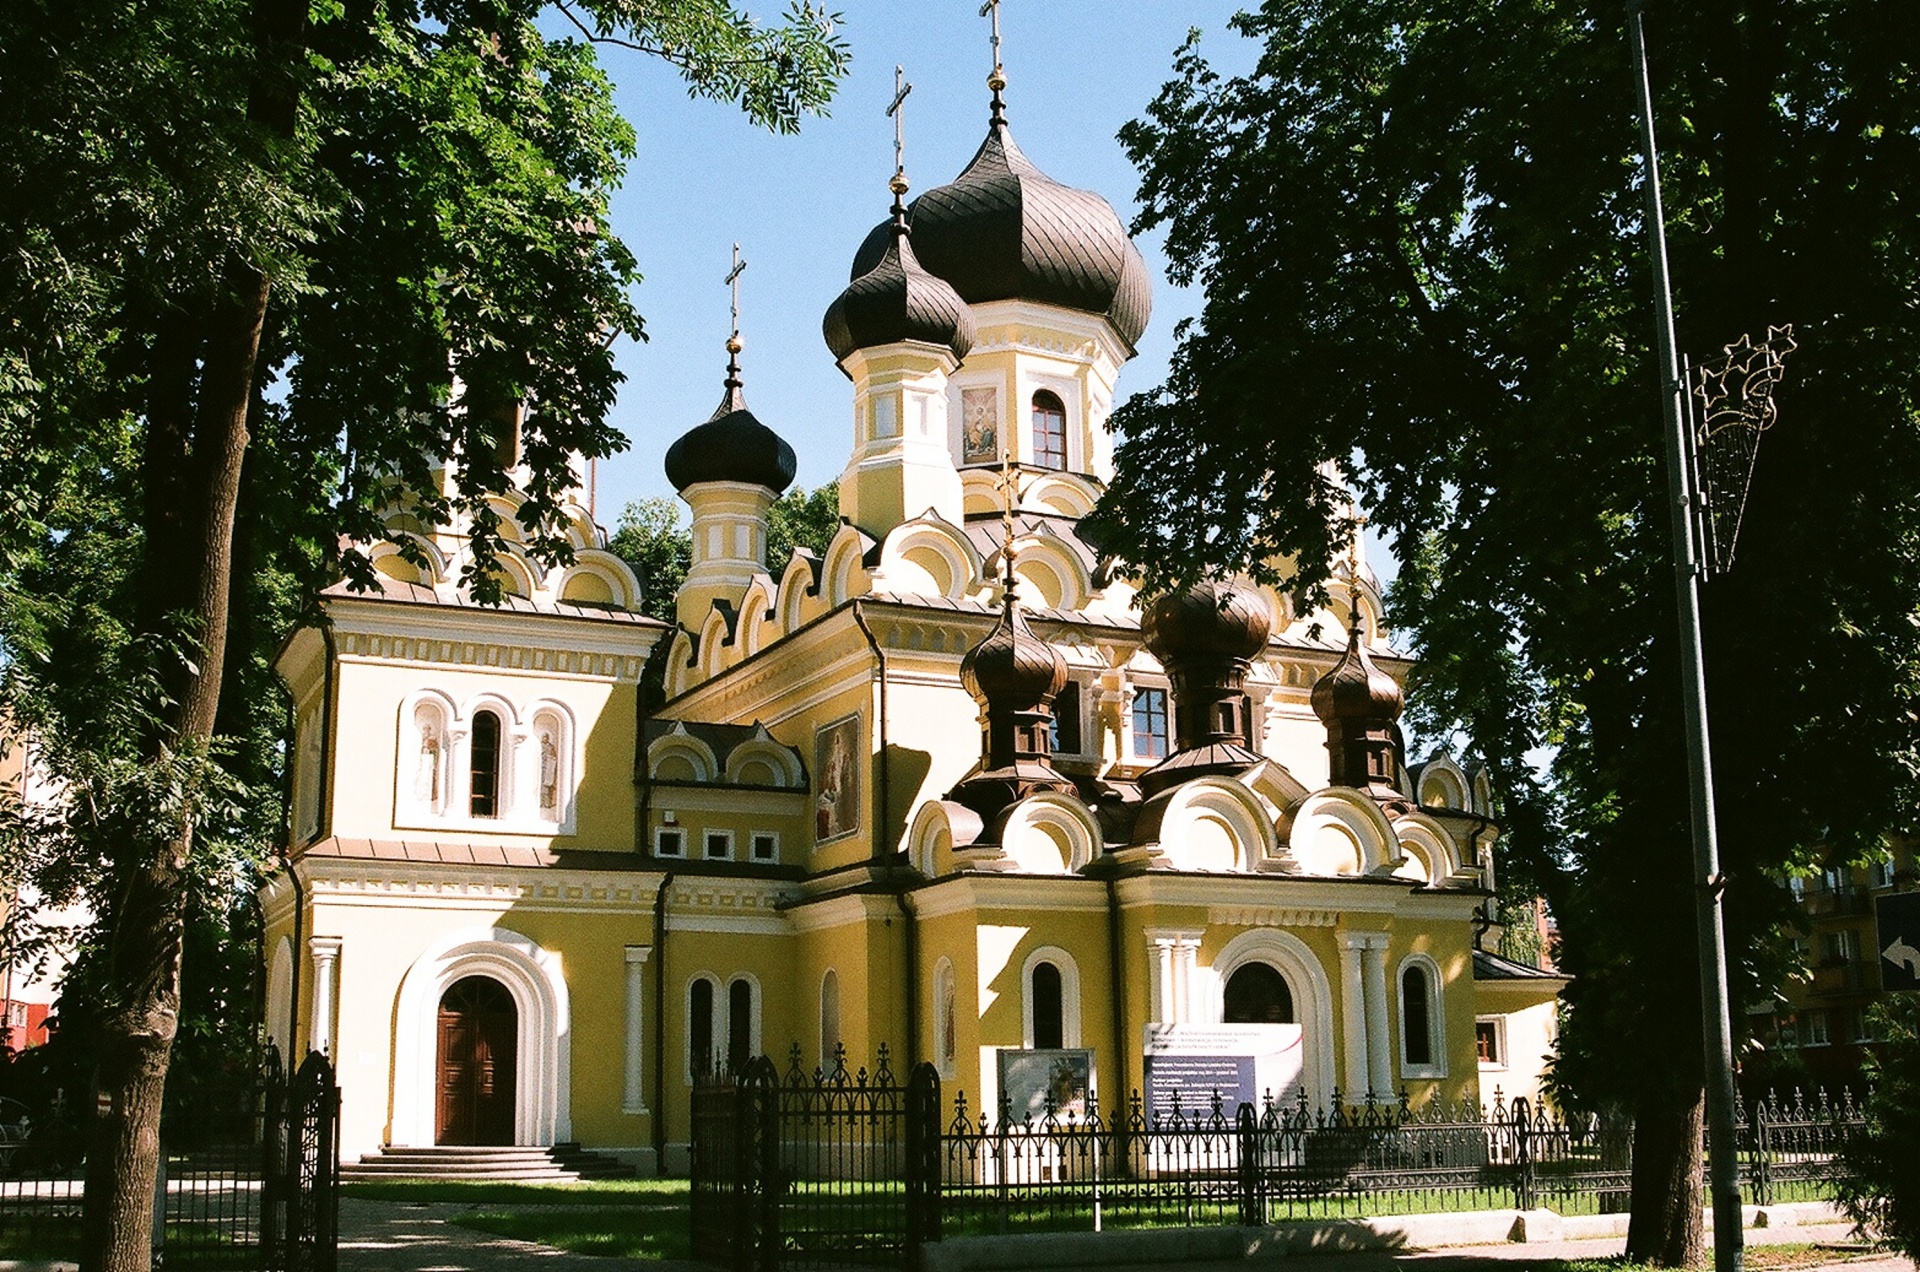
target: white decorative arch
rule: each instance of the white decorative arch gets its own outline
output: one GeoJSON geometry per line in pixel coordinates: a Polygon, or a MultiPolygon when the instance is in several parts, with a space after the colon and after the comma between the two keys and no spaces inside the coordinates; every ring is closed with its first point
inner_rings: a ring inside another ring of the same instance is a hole
{"type": "Polygon", "coordinates": [[[893,594],[918,593],[957,599],[972,590],[982,578],[984,564],[976,549],[956,527],[930,511],[919,518],[895,528],[883,544],[878,575],[886,580],[887,590],[893,594]]]}
{"type": "Polygon", "coordinates": [[[665,678],[667,698],[675,697],[690,688],[696,683],[694,665],[694,646],[692,634],[681,628],[673,637],[668,653],[668,664],[665,678]]]}
{"type": "Polygon", "coordinates": [[[1176,787],[1160,819],[1159,848],[1174,869],[1215,872],[1250,872],[1259,868],[1259,863],[1279,855],[1274,828],[1258,798],[1240,782],[1222,777],[1203,777],[1176,787]]]}
{"type": "Polygon", "coordinates": [[[1075,873],[1093,861],[1101,845],[1101,831],[1093,812],[1082,801],[1060,793],[1044,792],[1024,799],[1010,809],[1002,825],[1001,848],[1019,872],[1031,874],[1075,873]]]}
{"type": "Polygon", "coordinates": [[[1396,1033],[1399,1039],[1396,1055],[1402,1077],[1418,1079],[1443,1079],[1448,1073],[1444,982],[1438,964],[1427,953],[1417,951],[1406,954],[1395,969],[1393,980],[1393,996],[1399,1009],[1395,1014],[1396,1033]],[[1423,1065],[1410,1064],[1407,1059],[1406,1008],[1404,1000],[1405,973],[1412,966],[1422,967],[1426,977],[1430,1063],[1423,1065]]]}
{"type": "Polygon", "coordinates": [[[804,785],[804,774],[799,760],[790,749],[779,744],[767,736],[756,736],[739,743],[729,752],[724,775],[728,782],[746,784],[771,785],[795,788],[804,785]],[[764,767],[773,780],[767,781],[759,777],[757,770],[764,767]]]}
{"type": "Polygon", "coordinates": [[[1394,871],[1396,875],[1437,886],[1448,881],[1461,867],[1452,836],[1433,818],[1420,812],[1401,816],[1392,822],[1402,856],[1407,859],[1394,871]]]}
{"type": "Polygon", "coordinates": [[[816,572],[821,563],[809,553],[796,550],[787,563],[780,577],[777,605],[780,634],[785,635],[797,630],[816,613],[824,610],[816,572]]]}
{"type": "Polygon", "coordinates": [[[1020,497],[1023,506],[1042,508],[1049,512],[1079,518],[1091,512],[1098,496],[1084,479],[1068,473],[1048,472],[1029,477],[1022,487],[1020,497]]]}
{"type": "Polygon", "coordinates": [[[466,783],[456,767],[457,737],[464,729],[461,713],[451,697],[438,689],[417,689],[402,699],[396,721],[394,820],[396,827],[419,824],[462,812],[458,801],[466,783]]]}
{"type": "Polygon", "coordinates": [[[1258,928],[1241,933],[1228,942],[1215,957],[1210,967],[1216,978],[1214,1001],[1218,1020],[1224,1020],[1222,989],[1233,973],[1249,963],[1262,962],[1272,967],[1286,981],[1304,1037],[1303,1084],[1313,1107],[1324,1107],[1333,1087],[1335,1070],[1333,1010],[1330,983],[1321,962],[1308,945],[1294,934],[1274,928],[1258,928]]]}
{"type": "Polygon", "coordinates": [[[525,535],[525,528],[519,519],[518,514],[526,499],[517,492],[488,494],[485,501],[499,519],[499,535],[502,540],[512,543],[522,542],[525,535]]]}
{"type": "Polygon", "coordinates": [[[848,523],[843,526],[830,543],[824,560],[822,586],[828,608],[833,608],[856,596],[865,595],[870,589],[870,580],[862,559],[872,546],[871,537],[848,523]]]}
{"type": "Polygon", "coordinates": [[[517,543],[507,542],[497,555],[502,591],[508,595],[531,599],[541,587],[543,573],[517,543]]]}
{"type": "Polygon", "coordinates": [[[290,1067],[297,1062],[293,1050],[295,1040],[292,981],[294,968],[292,944],[289,937],[283,936],[275,943],[269,964],[266,1000],[266,1030],[268,1042],[277,1048],[280,1054],[290,1067]]]}
{"type": "Polygon", "coordinates": [[[464,977],[483,974],[503,984],[514,1000],[518,1021],[516,1044],[515,1144],[538,1147],[570,1140],[570,1000],[559,954],[510,929],[490,927],[461,931],[433,943],[408,967],[397,997],[391,1143],[398,1147],[428,1147],[434,1143],[437,1100],[439,1007],[447,988],[464,977]]]}
{"type": "Polygon", "coordinates": [[[953,851],[976,842],[985,828],[977,813],[956,802],[943,800],[928,800],[920,805],[909,827],[906,842],[910,862],[931,879],[950,872],[954,869],[953,851]]]}
{"type": "Polygon", "coordinates": [[[568,499],[561,504],[562,527],[570,544],[577,552],[599,546],[600,536],[590,510],[576,500],[568,499]]]}
{"type": "Polygon", "coordinates": [[[452,572],[452,562],[429,538],[406,531],[389,529],[385,541],[375,543],[367,549],[369,560],[376,571],[389,577],[430,587],[449,580],[452,572]],[[425,569],[405,559],[399,544],[403,540],[409,541],[424,552],[427,563],[425,569]]]}
{"type": "Polygon", "coordinates": [[[1365,875],[1398,858],[1398,837],[1377,804],[1359,792],[1342,788],[1328,788],[1306,799],[1294,814],[1288,848],[1303,873],[1323,875],[1365,875]]]}
{"type": "Polygon", "coordinates": [[[1042,962],[1053,963],[1061,975],[1062,1047],[1075,1048],[1081,1046],[1081,1006],[1080,977],[1077,964],[1072,955],[1058,946],[1047,945],[1036,948],[1024,960],[1021,971],[1023,1034],[1023,1046],[1029,1049],[1035,1048],[1032,977],[1035,967],[1042,962]]]}
{"type": "Polygon", "coordinates": [[[1443,753],[1436,755],[1420,767],[1416,802],[1422,806],[1464,810],[1470,807],[1469,780],[1466,774],[1451,757],[1443,753]]]}
{"type": "Polygon", "coordinates": [[[780,636],[777,624],[777,589],[769,575],[756,574],[741,597],[739,614],[736,623],[736,642],[741,647],[742,657],[749,657],[780,636]]]}
{"type": "Polygon", "coordinates": [[[522,767],[525,773],[520,805],[533,818],[556,827],[563,833],[571,832],[575,824],[577,776],[580,770],[578,728],[571,708],[556,699],[538,699],[529,708],[529,762],[522,767]]]}
{"type": "Polygon", "coordinates": [[[703,678],[711,678],[717,675],[729,665],[728,651],[733,634],[725,614],[717,607],[710,610],[701,626],[699,638],[699,663],[703,678]]]}
{"type": "Polygon", "coordinates": [[[714,753],[704,740],[688,732],[683,722],[677,722],[673,729],[650,744],[648,748],[648,769],[650,775],[660,778],[662,763],[671,756],[684,757],[694,772],[689,780],[712,783],[721,769],[714,753]]]}
{"type": "Polygon", "coordinates": [[[1091,578],[1078,554],[1061,541],[1049,528],[1043,526],[1039,532],[1024,536],[1016,541],[1015,573],[1030,604],[1043,608],[1081,609],[1085,606],[1092,592],[1091,578]]]}
{"type": "Polygon", "coordinates": [[[611,606],[629,610],[637,607],[640,595],[640,586],[637,578],[623,560],[611,552],[597,549],[584,549],[576,552],[574,563],[563,571],[554,584],[553,593],[556,600],[611,606]]]}

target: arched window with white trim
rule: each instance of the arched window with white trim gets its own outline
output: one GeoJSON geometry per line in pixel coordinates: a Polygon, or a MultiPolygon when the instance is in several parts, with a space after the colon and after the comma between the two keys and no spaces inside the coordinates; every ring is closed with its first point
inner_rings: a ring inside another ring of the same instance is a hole
{"type": "Polygon", "coordinates": [[[1033,436],[1034,462],[1038,467],[1063,471],[1068,466],[1065,407],[1060,398],[1049,390],[1040,390],[1033,395],[1031,417],[1033,436]]]}
{"type": "Polygon", "coordinates": [[[567,716],[558,708],[547,706],[536,710],[533,717],[532,738],[533,752],[531,806],[540,821],[557,825],[567,822],[573,795],[572,737],[567,716]]]}
{"type": "Polygon", "coordinates": [[[1023,1045],[1030,1049],[1073,1048],[1081,1046],[1079,977],[1077,966],[1071,955],[1057,947],[1048,946],[1033,951],[1026,959],[1022,969],[1023,1007],[1023,1045]]]}
{"type": "Polygon", "coordinates": [[[469,743],[469,808],[472,816],[478,818],[495,818],[500,813],[500,782],[502,774],[502,730],[500,716],[491,709],[480,709],[472,718],[469,743]]]}
{"type": "Polygon", "coordinates": [[[713,1070],[715,1059],[716,983],[711,977],[703,975],[692,978],[688,990],[688,1060],[689,1080],[713,1070]]]}
{"type": "Polygon", "coordinates": [[[820,1033],[819,1042],[820,1066],[824,1072],[832,1072],[835,1055],[841,1043],[841,1017],[839,984],[836,970],[828,968],[822,979],[820,994],[820,1033]]]}
{"type": "Polygon", "coordinates": [[[760,1051],[760,1029],[759,1025],[760,997],[758,984],[749,976],[739,975],[730,982],[727,989],[726,1060],[732,1071],[739,1072],[760,1051]]]}
{"type": "Polygon", "coordinates": [[[1431,958],[1423,954],[1411,954],[1401,962],[1398,974],[1401,1072],[1404,1077],[1426,1079],[1443,1078],[1447,1072],[1442,991],[1439,970],[1431,958]]]}

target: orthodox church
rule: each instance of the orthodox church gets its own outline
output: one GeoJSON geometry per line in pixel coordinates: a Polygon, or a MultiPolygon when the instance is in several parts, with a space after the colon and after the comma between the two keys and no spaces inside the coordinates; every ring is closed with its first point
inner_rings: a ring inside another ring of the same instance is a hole
{"type": "MultiPolygon", "coordinates": [[[[1446,756],[1409,766],[1397,725],[1407,664],[1386,642],[1376,584],[1356,551],[1330,610],[1300,612],[1287,594],[1227,577],[1154,598],[1076,529],[1113,472],[1107,415],[1152,307],[1148,268],[1105,198],[1051,181],[1014,143],[996,80],[986,140],[956,179],[911,201],[897,171],[891,216],[868,233],[823,321],[827,348],[852,383],[851,450],[838,484],[843,524],[824,554],[766,560],[768,506],[795,477],[795,452],[747,407],[734,340],[719,408],[667,452],[667,474],[692,512],[692,560],[671,625],[639,614],[640,586],[582,504],[572,511],[573,563],[553,570],[510,551],[503,606],[475,605],[458,585],[464,527],[427,528],[396,506],[373,594],[332,588],[278,659],[297,708],[289,863],[266,886],[269,1032],[284,1047],[327,1051],[339,1069],[343,1159],[421,1145],[587,1145],[655,1171],[685,1171],[695,1074],[763,1053],[813,1066],[931,1063],[974,1108],[1026,1111],[1141,1091],[1154,1109],[1206,1099],[1475,1101],[1536,1091],[1561,979],[1483,951],[1495,871],[1488,785],[1446,756]],[[664,700],[641,693],[649,660],[665,660],[664,700]]],[[[520,502],[510,491],[494,501],[509,533],[520,502]]]]}

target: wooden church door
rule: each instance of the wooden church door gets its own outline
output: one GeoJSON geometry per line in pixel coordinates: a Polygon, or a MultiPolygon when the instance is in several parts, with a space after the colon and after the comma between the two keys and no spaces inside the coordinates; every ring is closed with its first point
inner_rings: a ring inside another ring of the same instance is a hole
{"type": "Polygon", "coordinates": [[[438,1099],[435,1143],[449,1145],[510,1145],[514,1142],[517,1012],[509,991],[497,981],[485,976],[471,976],[454,983],[442,997],[438,1018],[438,1099]]]}

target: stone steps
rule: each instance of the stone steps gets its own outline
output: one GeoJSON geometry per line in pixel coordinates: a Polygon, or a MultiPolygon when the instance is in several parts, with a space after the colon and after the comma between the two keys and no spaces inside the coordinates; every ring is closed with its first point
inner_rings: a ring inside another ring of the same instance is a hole
{"type": "Polygon", "coordinates": [[[549,1147],[499,1147],[443,1146],[400,1148],[388,1147],[341,1167],[340,1178],[347,1182],[405,1179],[548,1183],[565,1183],[593,1179],[633,1177],[633,1169],[613,1158],[582,1149],[578,1144],[562,1144],[549,1147]]]}

